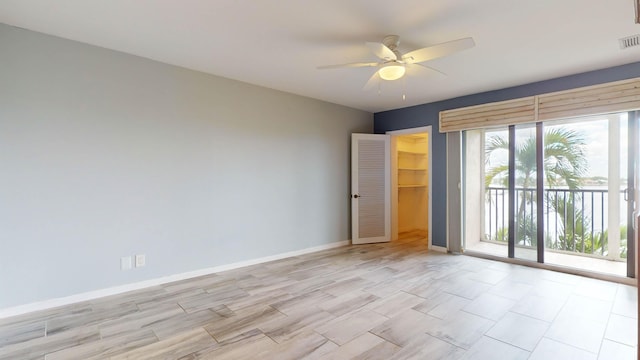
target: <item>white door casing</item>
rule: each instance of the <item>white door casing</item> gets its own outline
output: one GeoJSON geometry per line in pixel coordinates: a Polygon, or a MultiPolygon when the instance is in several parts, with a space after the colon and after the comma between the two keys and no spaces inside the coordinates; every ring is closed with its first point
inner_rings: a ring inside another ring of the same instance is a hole
{"type": "Polygon", "coordinates": [[[352,216],[352,244],[358,244],[384,242],[389,242],[391,237],[390,204],[391,195],[390,182],[390,136],[373,134],[352,134],[352,179],[351,194],[352,216]]]}

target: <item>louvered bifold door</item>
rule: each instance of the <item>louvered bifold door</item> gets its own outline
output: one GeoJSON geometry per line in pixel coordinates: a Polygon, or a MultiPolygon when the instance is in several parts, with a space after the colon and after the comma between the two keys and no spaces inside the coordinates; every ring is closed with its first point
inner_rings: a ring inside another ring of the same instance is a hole
{"type": "Polygon", "coordinates": [[[352,243],[357,244],[381,242],[390,242],[390,137],[386,135],[360,134],[352,134],[352,187],[351,191],[352,213],[352,243]]]}

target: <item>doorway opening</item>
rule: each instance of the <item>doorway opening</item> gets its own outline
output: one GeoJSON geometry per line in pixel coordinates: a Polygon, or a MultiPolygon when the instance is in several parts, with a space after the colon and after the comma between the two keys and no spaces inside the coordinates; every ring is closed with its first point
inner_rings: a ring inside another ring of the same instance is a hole
{"type": "Polygon", "coordinates": [[[431,153],[431,126],[418,128],[387,132],[391,137],[391,231],[392,241],[414,241],[427,244],[431,247],[431,153]]]}

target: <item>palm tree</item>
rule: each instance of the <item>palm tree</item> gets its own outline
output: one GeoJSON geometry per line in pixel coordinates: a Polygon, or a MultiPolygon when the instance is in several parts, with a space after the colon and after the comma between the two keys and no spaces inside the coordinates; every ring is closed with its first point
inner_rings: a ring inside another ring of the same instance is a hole
{"type": "MultiPolygon", "coordinates": [[[[559,127],[546,130],[544,137],[544,171],[547,185],[551,187],[566,186],[571,189],[579,188],[581,178],[586,172],[588,168],[585,153],[586,142],[581,134],[569,129],[559,127]]],[[[536,180],[536,149],[535,138],[529,137],[521,144],[517,144],[515,153],[516,167],[516,185],[525,188],[533,188],[536,180]]],[[[485,147],[485,162],[489,162],[491,154],[499,150],[508,151],[508,142],[504,137],[496,135],[489,138],[485,147]]],[[[507,187],[507,180],[508,164],[499,164],[489,170],[485,177],[485,185],[489,186],[495,179],[499,179],[503,186],[507,187]]]]}
{"type": "MultiPolygon", "coordinates": [[[[576,197],[566,193],[562,193],[557,195],[553,200],[553,204],[550,204],[554,211],[561,220],[559,225],[560,227],[556,245],[547,247],[568,251],[592,253],[596,251],[603,251],[603,238],[596,233],[592,235],[588,230],[591,224],[592,219],[585,215],[581,209],[576,206],[576,197]]],[[[580,196],[577,196],[579,202],[580,196]]]]}
{"type": "MultiPolygon", "coordinates": [[[[586,174],[588,165],[585,156],[585,150],[586,142],[581,134],[570,129],[555,126],[544,133],[544,173],[546,186],[553,187],[565,186],[572,190],[580,187],[582,176],[586,174]]],[[[536,155],[536,143],[534,137],[530,137],[516,145],[515,154],[516,188],[521,189],[516,193],[519,199],[517,214],[516,243],[531,246],[535,244],[535,214],[527,214],[526,210],[528,205],[535,201],[535,189],[537,172],[536,155]]],[[[490,168],[485,176],[485,186],[498,183],[507,188],[508,176],[508,164],[501,163],[490,168]]],[[[509,142],[502,136],[496,135],[488,139],[485,148],[485,161],[489,164],[492,154],[498,151],[509,151],[509,142]]]]}
{"type": "MultiPolygon", "coordinates": [[[[596,233],[594,234],[591,247],[592,245],[593,252],[600,252],[604,256],[608,255],[608,230],[604,230],[606,231],[596,233]]],[[[620,240],[620,258],[625,259],[627,258],[627,225],[621,225],[619,230],[620,240]]]]}

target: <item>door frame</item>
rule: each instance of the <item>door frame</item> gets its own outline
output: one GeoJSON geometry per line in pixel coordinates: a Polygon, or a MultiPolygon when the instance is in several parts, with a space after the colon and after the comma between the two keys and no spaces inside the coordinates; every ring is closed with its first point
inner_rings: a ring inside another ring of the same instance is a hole
{"type": "Polygon", "coordinates": [[[432,190],[433,186],[432,179],[432,145],[433,141],[432,130],[432,125],[391,131],[387,131],[386,134],[391,136],[391,224],[391,241],[398,240],[398,210],[397,206],[398,200],[397,157],[397,136],[423,133],[427,133],[428,139],[428,191],[428,248],[432,250],[432,235],[433,231],[432,222],[432,190]]]}
{"type": "Polygon", "coordinates": [[[640,211],[640,158],[639,154],[640,146],[640,110],[637,110],[628,112],[628,131],[627,178],[627,262],[627,277],[638,278],[638,272],[640,240],[640,230],[638,227],[640,211]]]}

